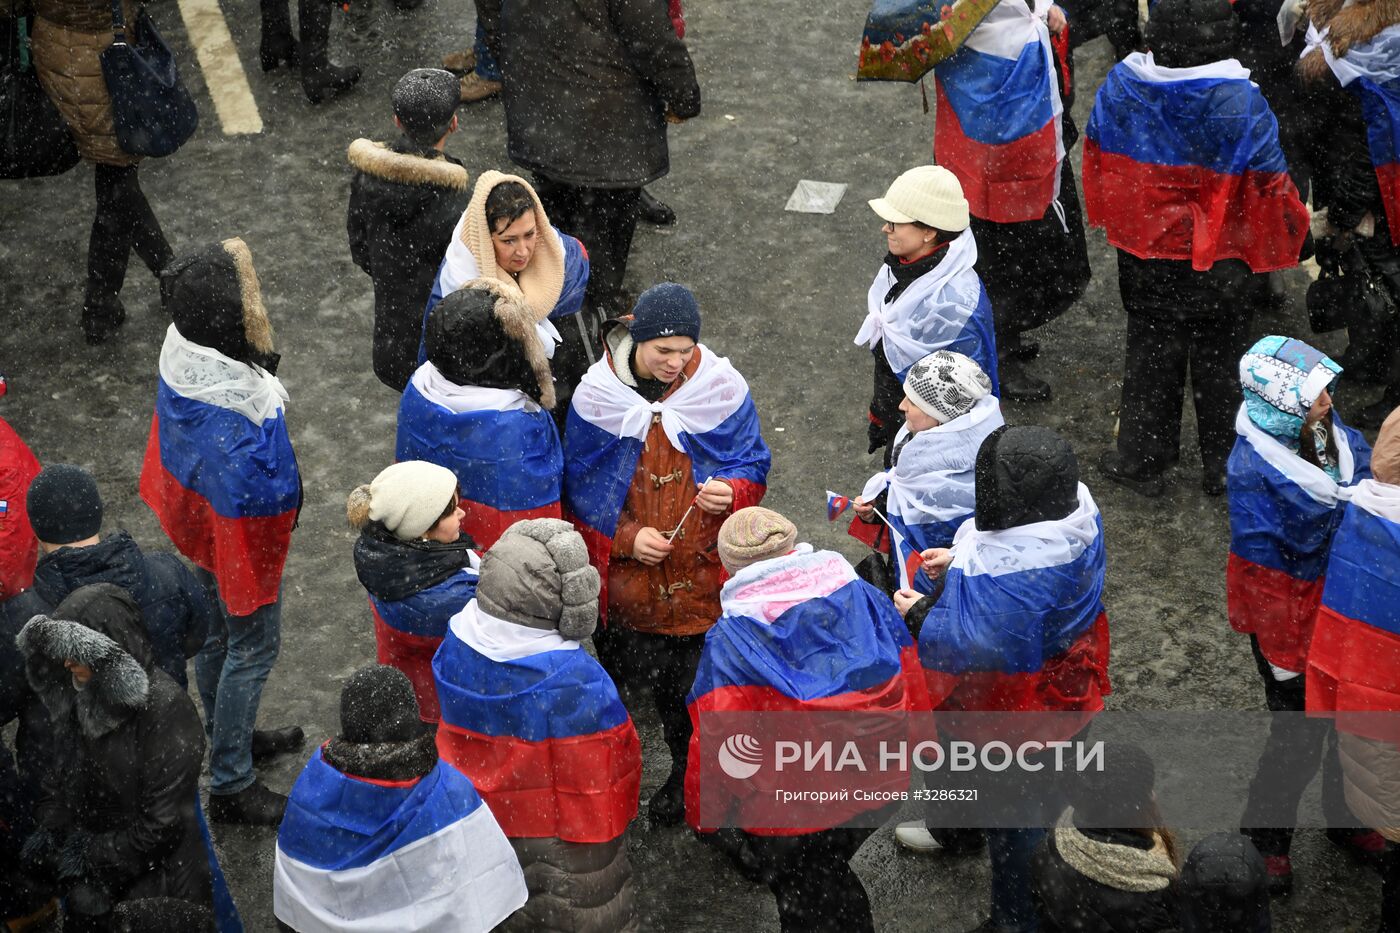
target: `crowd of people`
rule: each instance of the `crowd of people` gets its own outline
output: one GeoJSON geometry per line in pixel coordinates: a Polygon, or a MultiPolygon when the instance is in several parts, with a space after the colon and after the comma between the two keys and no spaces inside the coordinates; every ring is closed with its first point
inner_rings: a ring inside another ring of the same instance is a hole
{"type": "MultiPolygon", "coordinates": [[[[377,656],[343,683],[337,735],[315,748],[288,795],[266,786],[256,765],[303,749],[302,728],[256,728],[262,692],[279,656],[284,569],[305,496],[270,324],[250,247],[238,237],[177,253],[164,240],[90,77],[108,12],[78,0],[37,0],[34,52],[41,78],[96,172],[99,195],[81,325],[90,343],[115,335],[128,252],[156,272],[168,315],[138,489],[179,557],[104,531],[99,478],[74,464],[42,464],[0,420],[0,723],[17,722],[14,749],[0,756],[0,920],[32,930],[62,911],[65,930],[240,928],[206,821],[276,828],[273,911],[284,930],[639,930],[628,838],[639,813],[655,828],[687,826],[743,877],[771,889],[783,931],[874,930],[871,901],[850,859],[897,807],[875,798],[778,826],[757,795],[733,790],[721,821],[706,806],[705,717],[732,713],[1059,714],[1038,741],[1081,738],[1111,690],[1103,519],[1070,442],[1046,426],[1009,423],[1001,401],[1048,402],[1032,331],[1068,310],[1091,280],[1084,221],[1107,231],[1129,322],[1118,443],[1097,461],[1099,477],[1159,497],[1180,454],[1180,419],[1189,370],[1207,495],[1229,495],[1228,618],[1249,639],[1269,710],[1317,715],[1276,719],[1236,832],[1213,834],[1186,854],[1156,805],[1153,759],[1133,744],[1109,744],[1105,770],[1037,789],[1026,827],[944,827],[935,812],[893,828],[905,849],[991,859],[989,930],[1269,930],[1270,900],[1292,889],[1291,832],[1261,815],[1266,795],[1298,800],[1320,769],[1329,840],[1381,873],[1381,932],[1400,932],[1400,729],[1350,713],[1400,712],[1400,463],[1399,216],[1389,104],[1400,100],[1400,8],[1316,2],[1280,36],[1303,56],[1296,76],[1279,66],[1256,0],[1158,0],[1141,29],[1135,11],[999,0],[957,53],[936,67],[935,163],[910,168],[870,203],[887,243],[855,341],[875,358],[867,440],[884,464],[852,502],[850,533],[872,550],[859,564],[801,542],[793,521],[763,506],[772,459],[749,384],[718,348],[702,343],[702,301],[686,285],[662,281],[631,297],[622,283],[637,218],[675,221],[643,188],[667,171],[666,125],[698,114],[701,98],[677,3],[478,3],[477,46],[447,69],[413,69],[393,88],[394,141],[350,143],[349,253],[374,287],[373,375],[400,395],[393,463],[347,495],[354,570],[367,595],[377,656]],[[1313,319],[1347,326],[1351,344],[1340,363],[1293,336],[1249,340],[1252,311],[1276,300],[1280,274],[1315,253],[1324,273],[1308,294],[1313,319]],[[531,176],[468,169],[443,151],[464,101],[503,96],[511,159],[531,176]],[[1121,57],[1097,92],[1083,139],[1083,207],[1071,166],[1073,49],[1100,28],[1121,57]],[[644,803],[638,703],[659,720],[669,771],[644,803]],[[1355,414],[1376,444],[1333,411],[1332,395],[1343,378],[1385,384],[1382,400],[1355,414]]],[[[262,2],[262,67],[296,64],[313,103],[348,91],[360,74],[326,60],[329,5],[299,0],[300,40],[281,1],[262,2]]],[[[953,714],[939,736],[985,744],[999,735],[953,714]]]]}

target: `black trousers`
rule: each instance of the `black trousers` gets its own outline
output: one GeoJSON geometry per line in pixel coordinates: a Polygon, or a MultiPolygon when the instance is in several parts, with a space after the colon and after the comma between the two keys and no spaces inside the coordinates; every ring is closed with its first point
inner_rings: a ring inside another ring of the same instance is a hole
{"type": "Polygon", "coordinates": [[[535,188],[552,223],[561,230],[580,239],[589,253],[590,275],[586,293],[586,306],[603,320],[632,310],[621,306],[621,292],[632,241],[638,217],[641,188],[600,188],[575,185],[557,181],[536,173],[535,188]]]}
{"type": "Polygon", "coordinates": [[[594,642],[601,663],[617,683],[635,691],[645,689],[649,691],[662,724],[664,738],[672,759],[671,776],[684,776],[692,728],[685,700],[693,681],[705,637],[703,633],[689,636],[672,636],[644,633],[617,626],[611,626],[595,632],[594,642]]]}
{"type": "Polygon", "coordinates": [[[874,830],[870,828],[837,828],[799,836],[763,836],[746,834],[752,850],[764,869],[766,882],[776,898],[782,933],[871,933],[874,928],[868,896],[859,878],[850,867],[850,860],[874,830]]]}
{"type": "MultiPolygon", "coordinates": [[[[1342,769],[1337,750],[1337,735],[1331,719],[1287,716],[1275,719],[1250,788],[1242,821],[1243,830],[1264,857],[1288,855],[1294,831],[1291,827],[1270,826],[1254,827],[1255,823],[1268,822],[1262,814],[1277,814],[1278,807],[1286,801],[1293,815],[1307,787],[1321,766],[1323,775],[1322,794],[1323,814],[1329,824],[1337,827],[1354,826],[1356,822],[1346,805],[1342,769]]],[[[1268,663],[1259,648],[1257,638],[1251,635],[1251,648],[1264,686],[1267,708],[1272,712],[1301,713],[1305,711],[1305,675],[1283,681],[1275,681],[1268,663]]]]}
{"type": "Polygon", "coordinates": [[[1385,854],[1381,865],[1382,885],[1381,893],[1382,903],[1380,933],[1400,933],[1400,846],[1392,845],[1385,854]]]}
{"type": "Polygon", "coordinates": [[[95,168],[96,211],[89,242],[88,263],[87,304],[115,299],[123,285],[130,253],[134,251],[153,274],[157,274],[173,260],[173,253],[140,187],[137,165],[121,166],[97,164],[95,168]]]}

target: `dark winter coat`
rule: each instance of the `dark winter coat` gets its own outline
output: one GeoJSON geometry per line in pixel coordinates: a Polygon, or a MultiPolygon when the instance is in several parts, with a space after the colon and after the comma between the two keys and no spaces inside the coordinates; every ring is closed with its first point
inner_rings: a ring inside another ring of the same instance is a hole
{"type": "Polygon", "coordinates": [[[1131,0],[1064,0],[1060,5],[1064,11],[1069,25],[1069,44],[1071,51],[1101,35],[1107,35],[1112,46],[1115,59],[1120,59],[1140,46],[1142,42],[1138,22],[1139,16],[1137,4],[1131,0]]]}
{"type": "Polygon", "coordinates": [[[155,665],[174,679],[182,687],[187,684],[186,661],[200,650],[209,631],[213,608],[206,592],[185,564],[170,553],[145,554],[128,534],[121,530],[88,547],[65,547],[42,556],[36,569],[33,592],[44,604],[33,611],[49,613],[79,587],[94,583],[112,583],[126,590],[137,601],[155,665]]]}
{"type": "Polygon", "coordinates": [[[1268,933],[1272,929],[1266,863],[1247,836],[1234,832],[1220,832],[1207,837],[1195,846],[1183,866],[1180,883],[1180,923],[1183,933],[1268,933]]]}
{"type": "Polygon", "coordinates": [[[1152,839],[1124,830],[1067,828],[1078,835],[1084,848],[1070,850],[1056,841],[1065,826],[1047,834],[1031,859],[1032,893],[1038,910],[1041,933],[1143,933],[1177,929],[1176,883],[1163,875],[1170,864],[1160,846],[1154,854],[1152,839]],[[1086,859],[1081,852],[1092,853],[1086,859]]]}
{"type": "Polygon", "coordinates": [[[1226,315],[1249,315],[1252,307],[1251,290],[1257,288],[1256,278],[1242,260],[1232,259],[1216,262],[1209,270],[1195,271],[1190,260],[1142,259],[1117,249],[1120,295],[1127,314],[1161,320],[1183,322],[1222,317],[1226,315]]]}
{"type": "Polygon", "coordinates": [[[373,341],[373,365],[376,376],[393,390],[401,391],[417,366],[423,308],[432,289],[434,278],[455,226],[469,201],[468,173],[459,161],[435,151],[424,153],[403,139],[390,146],[358,138],[348,148],[348,159],[354,171],[347,215],[347,229],[352,260],[373,279],[375,302],[373,341]]]}
{"type": "Polygon", "coordinates": [[[96,584],[76,590],[55,609],[54,618],[39,615],[27,623],[17,642],[26,659],[26,677],[49,713],[56,746],[56,764],[46,772],[37,817],[39,828],[24,851],[29,862],[50,868],[70,897],[81,888],[92,898],[111,902],[148,897],[174,897],[206,904],[211,901],[210,871],[198,816],[198,781],[205,745],[204,732],[189,696],[154,665],[137,604],[124,590],[110,584],[96,584]],[[94,674],[84,690],[78,691],[63,663],[66,658],[89,666],[94,674]]]}
{"type": "Polygon", "coordinates": [[[509,155],[513,161],[555,181],[584,187],[617,188],[641,187],[667,174],[669,168],[666,111],[687,119],[700,113],[701,99],[693,64],[662,3],[633,0],[532,0],[528,2],[477,0],[478,17],[489,36],[494,36],[502,70],[509,155]]]}

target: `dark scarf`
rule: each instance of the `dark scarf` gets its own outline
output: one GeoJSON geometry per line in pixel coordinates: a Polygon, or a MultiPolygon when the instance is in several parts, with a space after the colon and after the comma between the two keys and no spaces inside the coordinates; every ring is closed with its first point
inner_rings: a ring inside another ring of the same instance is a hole
{"type": "Polygon", "coordinates": [[[895,283],[886,295],[884,301],[887,305],[893,301],[916,280],[934,269],[946,255],[947,243],[938,243],[930,254],[907,264],[893,254],[887,253],[884,262],[891,270],[895,283]]]}
{"type": "Polygon", "coordinates": [[[423,540],[403,541],[392,535],[379,522],[371,522],[356,540],[353,554],[357,575],[362,585],[376,598],[389,602],[399,601],[440,583],[469,565],[469,552],[476,547],[470,536],[463,535],[451,544],[423,540]]]}

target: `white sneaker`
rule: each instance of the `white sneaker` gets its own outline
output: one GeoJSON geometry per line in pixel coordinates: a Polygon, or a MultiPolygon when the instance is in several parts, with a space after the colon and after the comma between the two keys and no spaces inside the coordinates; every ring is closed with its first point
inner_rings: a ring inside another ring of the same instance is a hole
{"type": "Polygon", "coordinates": [[[940,847],[923,822],[917,820],[899,823],[895,828],[894,837],[899,844],[909,850],[920,853],[926,853],[938,850],[940,847]]]}

